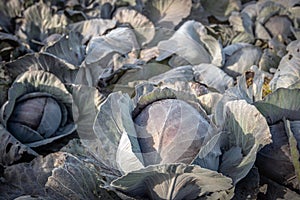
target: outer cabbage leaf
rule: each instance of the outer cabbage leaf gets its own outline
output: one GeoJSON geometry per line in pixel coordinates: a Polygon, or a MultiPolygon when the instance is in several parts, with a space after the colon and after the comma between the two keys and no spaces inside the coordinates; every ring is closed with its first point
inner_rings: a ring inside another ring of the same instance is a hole
{"type": "Polygon", "coordinates": [[[22,2],[21,2],[17,0],[11,0],[7,1],[1,1],[0,4],[0,19],[1,17],[0,24],[0,29],[2,29],[6,32],[12,32],[14,31],[14,27],[12,25],[11,20],[16,17],[20,16],[22,11],[22,2]]]}
{"type": "Polygon", "coordinates": [[[283,119],[284,117],[290,120],[299,120],[300,118],[300,104],[299,100],[300,96],[300,89],[292,89],[280,88],[275,91],[267,96],[261,101],[254,102],[254,104],[260,112],[264,115],[267,120],[269,124],[274,124],[279,121],[283,119]]]}
{"type": "Polygon", "coordinates": [[[241,1],[239,0],[222,0],[214,1],[204,0],[200,0],[201,4],[207,12],[214,16],[216,18],[221,21],[225,21],[229,19],[228,18],[233,11],[239,11],[241,8],[241,1]]]}
{"type": "Polygon", "coordinates": [[[271,48],[266,48],[268,49],[264,49],[259,64],[259,69],[266,72],[271,72],[271,70],[276,69],[277,69],[281,59],[281,57],[277,55],[275,51],[270,49],[271,48]]]}
{"type": "Polygon", "coordinates": [[[4,65],[0,65],[0,107],[2,107],[2,106],[7,100],[8,94],[8,90],[12,82],[12,78],[11,77],[7,72],[7,70],[2,66],[4,65]]]}
{"type": "Polygon", "coordinates": [[[193,164],[201,166],[202,168],[209,169],[214,171],[218,171],[219,169],[220,161],[220,157],[222,154],[221,147],[221,143],[224,138],[224,136],[223,132],[217,133],[218,130],[217,130],[214,126],[210,131],[214,133],[207,137],[200,150],[196,158],[194,159],[193,164]]]}
{"type": "Polygon", "coordinates": [[[170,70],[170,66],[157,63],[147,63],[147,64],[130,68],[129,69],[125,66],[121,68],[114,73],[109,77],[108,78],[108,82],[105,82],[105,85],[108,85],[109,91],[120,91],[128,93],[129,95],[133,95],[134,94],[135,86],[139,84],[144,81],[148,80],[169,70],[170,70]]]}
{"type": "Polygon", "coordinates": [[[289,145],[291,157],[291,161],[293,164],[296,177],[298,186],[297,185],[298,189],[300,187],[299,182],[300,184],[300,164],[299,160],[300,156],[299,152],[300,142],[300,121],[293,121],[285,120],[284,118],[285,128],[289,141],[289,145]]]}
{"type": "Polygon", "coordinates": [[[234,100],[241,100],[241,99],[245,100],[250,104],[251,104],[256,101],[262,100],[264,94],[270,92],[267,87],[268,86],[264,87],[265,82],[269,80],[256,66],[251,66],[251,70],[247,71],[240,77],[238,77],[236,85],[226,90],[223,96],[220,100],[216,105],[214,109],[214,118],[215,122],[219,125],[221,125],[225,119],[222,114],[225,106],[226,102],[234,100]]]}
{"type": "Polygon", "coordinates": [[[179,164],[167,164],[163,165],[156,165],[147,167],[140,170],[131,172],[112,182],[112,187],[129,195],[140,198],[161,199],[194,199],[198,198],[213,199],[231,199],[233,196],[233,188],[231,179],[224,176],[218,173],[217,172],[191,165],[179,164]]]}
{"type": "Polygon", "coordinates": [[[193,71],[193,67],[190,65],[186,65],[188,66],[183,66],[172,69],[166,72],[159,75],[153,77],[148,80],[156,84],[169,83],[173,83],[177,81],[181,81],[186,82],[192,81],[194,76],[193,71]]]}
{"type": "Polygon", "coordinates": [[[145,45],[148,47],[156,47],[159,42],[161,41],[170,39],[175,32],[176,31],[171,29],[160,27],[155,27],[155,33],[154,37],[149,44],[145,45]]]}
{"type": "Polygon", "coordinates": [[[15,35],[2,32],[0,32],[0,44],[1,42],[0,51],[0,59],[7,62],[15,59],[18,57],[23,55],[29,51],[24,44],[22,44],[21,40],[17,37],[15,35]]]}
{"type": "Polygon", "coordinates": [[[43,41],[50,35],[54,33],[62,33],[67,25],[67,19],[65,15],[61,14],[53,14],[51,8],[42,2],[33,5],[28,8],[24,11],[24,20],[22,25],[18,33],[21,38],[29,43],[32,49],[37,50],[43,45],[43,41]]]}
{"type": "Polygon", "coordinates": [[[7,199],[12,199],[24,195],[39,196],[42,198],[49,199],[96,199],[104,196],[109,199],[111,199],[107,192],[105,190],[98,187],[100,183],[101,178],[93,166],[85,163],[76,157],[70,154],[61,152],[57,152],[44,157],[40,156],[29,163],[21,163],[6,168],[3,177],[6,183],[0,182],[1,196],[7,199]]]}
{"type": "Polygon", "coordinates": [[[185,65],[187,66],[182,66],[174,68],[166,72],[159,75],[153,77],[149,79],[149,82],[158,85],[163,88],[165,87],[178,91],[185,92],[199,96],[208,93],[208,90],[206,86],[195,81],[193,67],[190,65],[185,65]]]}
{"type": "Polygon", "coordinates": [[[261,39],[269,40],[274,37],[281,38],[281,40],[287,42],[285,43],[290,43],[290,39],[288,39],[291,35],[291,28],[292,24],[290,19],[288,18],[291,17],[291,16],[288,10],[288,9],[276,2],[272,1],[263,1],[256,4],[257,18],[255,25],[255,29],[256,37],[260,38],[261,39]]]}
{"type": "Polygon", "coordinates": [[[77,33],[73,32],[71,32],[66,35],[63,36],[57,41],[53,44],[47,46],[44,50],[44,51],[56,56],[61,59],[67,61],[67,62],[72,64],[75,66],[80,66],[84,58],[84,48],[81,44],[81,40],[82,40],[81,36],[77,33]]]}
{"type": "Polygon", "coordinates": [[[76,130],[80,138],[84,140],[85,139],[90,139],[95,137],[93,127],[96,117],[98,113],[99,109],[98,109],[100,104],[104,99],[104,97],[98,91],[96,88],[83,85],[74,85],[70,86],[70,88],[74,101],[73,102],[73,110],[72,108],[74,120],[77,126],[76,130]]]}
{"type": "Polygon", "coordinates": [[[144,13],[155,25],[156,26],[172,29],[178,24],[179,24],[181,20],[189,15],[192,5],[192,1],[190,0],[155,0],[151,1],[146,1],[144,9],[144,13]]]}
{"type": "Polygon", "coordinates": [[[233,85],[233,79],[229,76],[223,71],[219,68],[212,64],[201,64],[193,67],[195,80],[199,82],[208,86],[208,87],[216,89],[218,92],[222,93],[226,92],[224,91],[233,85]]]}
{"type": "Polygon", "coordinates": [[[216,92],[212,92],[207,94],[202,95],[198,98],[201,104],[201,105],[205,110],[208,115],[213,114],[215,109],[218,102],[219,101],[220,101],[223,96],[222,94],[216,92]]]}
{"type": "Polygon", "coordinates": [[[136,52],[139,48],[139,45],[136,39],[136,37],[132,29],[126,28],[118,28],[113,30],[109,33],[103,36],[93,37],[90,41],[87,48],[87,54],[85,59],[81,66],[76,78],[76,83],[83,84],[91,86],[96,86],[100,78],[107,77],[111,76],[115,70],[121,68],[124,64],[133,65],[137,62],[136,56],[136,52]]]}
{"type": "Polygon", "coordinates": [[[137,39],[139,42],[140,46],[143,46],[148,43],[154,38],[155,32],[155,28],[152,22],[146,18],[146,17],[134,10],[132,10],[125,8],[119,8],[116,12],[114,18],[116,20],[120,22],[121,23],[129,23],[133,28],[137,37],[137,39]]]}
{"type": "Polygon", "coordinates": [[[133,82],[139,80],[146,80],[150,79],[155,76],[155,77],[166,72],[170,70],[170,68],[169,66],[157,63],[150,63],[143,65],[139,68],[126,71],[118,80],[117,83],[120,84],[124,84],[129,82],[133,82]]]}
{"type": "Polygon", "coordinates": [[[131,29],[125,28],[118,28],[113,30],[109,33],[104,36],[93,37],[89,43],[87,49],[87,55],[85,61],[88,64],[96,62],[100,60],[110,53],[115,52],[122,53],[120,54],[125,54],[130,52],[134,49],[139,49],[139,46],[136,40],[136,39],[135,35],[131,29]]]}
{"type": "Polygon", "coordinates": [[[82,42],[82,44],[86,44],[92,37],[102,35],[108,30],[109,30],[115,27],[116,26],[116,22],[115,20],[97,19],[89,19],[91,20],[87,20],[74,23],[68,25],[68,26],[72,31],[80,33],[83,37],[82,42]]]}
{"type": "Polygon", "coordinates": [[[239,181],[246,176],[253,166],[256,159],[256,155],[259,150],[264,146],[272,142],[271,137],[268,125],[265,119],[255,107],[255,106],[249,104],[244,100],[238,100],[236,101],[231,101],[225,104],[225,107],[223,116],[226,121],[223,126],[223,130],[227,133],[228,143],[225,148],[228,149],[222,154],[222,159],[219,170],[224,174],[232,178],[235,185],[239,181]]]}
{"type": "Polygon", "coordinates": [[[253,23],[250,17],[247,13],[243,12],[240,13],[236,12],[232,12],[229,18],[229,21],[233,28],[235,32],[235,34],[232,40],[232,43],[242,43],[240,42],[249,43],[253,43],[255,39],[254,36],[252,28],[253,27],[253,23]]]}
{"type": "Polygon", "coordinates": [[[295,83],[300,80],[300,40],[295,40],[297,41],[292,41],[287,47],[288,54],[283,57],[280,62],[277,70],[275,73],[273,78],[270,83],[272,90],[274,90],[278,88],[287,88],[295,83]]]}
{"type": "Polygon", "coordinates": [[[27,146],[21,143],[16,139],[0,124],[0,137],[1,141],[0,156],[1,154],[0,160],[0,164],[5,166],[6,165],[10,165],[17,161],[23,157],[23,160],[27,155],[27,158],[31,158],[37,156],[38,154],[27,146]]]}
{"type": "Polygon", "coordinates": [[[232,40],[235,34],[235,32],[230,25],[224,24],[211,24],[210,26],[206,26],[207,29],[210,34],[216,38],[220,38],[219,39],[221,43],[224,47],[232,43],[232,40]]]}
{"type": "Polygon", "coordinates": [[[11,74],[12,79],[18,78],[16,77],[23,73],[30,70],[42,70],[54,74],[63,82],[67,82],[71,83],[75,81],[77,70],[75,66],[51,54],[44,52],[45,53],[40,53],[28,54],[18,59],[8,63],[6,63],[6,67],[7,71],[11,74]]]}
{"type": "Polygon", "coordinates": [[[143,167],[143,160],[135,154],[140,152],[138,143],[131,114],[133,108],[133,104],[131,100],[127,94],[122,95],[120,92],[110,94],[105,101],[101,104],[99,108],[99,112],[96,119],[94,123],[94,133],[97,139],[85,141],[85,145],[89,148],[91,143],[93,145],[91,149],[95,157],[110,169],[122,172],[130,171],[134,169],[138,169],[143,167]],[[124,140],[130,140],[129,144],[122,141],[124,140]]]}
{"type": "MultiPolygon", "coordinates": [[[[297,178],[296,172],[299,173],[299,168],[295,170],[295,166],[294,166],[292,161],[293,159],[291,153],[291,149],[296,150],[297,148],[290,146],[290,140],[287,132],[292,130],[290,129],[286,129],[285,123],[280,122],[270,126],[270,130],[272,135],[273,142],[262,149],[258,154],[256,164],[260,170],[263,175],[278,183],[291,188],[295,188],[295,189],[299,187],[299,182],[297,178]]],[[[299,125],[299,120],[298,122],[294,121],[289,121],[293,123],[291,123],[291,127],[294,133],[293,136],[298,138],[295,140],[299,141],[297,130],[293,129],[299,125]]]]}
{"type": "Polygon", "coordinates": [[[59,198],[66,199],[70,198],[75,199],[100,199],[98,198],[112,199],[106,190],[99,187],[102,178],[94,167],[90,163],[85,163],[81,160],[70,154],[66,153],[61,153],[62,155],[58,157],[56,162],[62,159],[62,164],[55,166],[47,180],[45,186],[47,193],[51,195],[55,194],[59,198]]]}
{"type": "Polygon", "coordinates": [[[159,42],[158,47],[159,51],[159,55],[156,60],[160,61],[174,54],[179,56],[187,61],[193,65],[204,63],[211,63],[217,66],[221,66],[224,62],[223,57],[222,47],[219,41],[213,37],[207,34],[205,27],[201,23],[193,21],[187,21],[179,28],[169,40],[159,42]]]}
{"type": "Polygon", "coordinates": [[[233,44],[232,46],[228,46],[224,48],[225,58],[225,63],[223,69],[226,73],[233,77],[236,77],[242,74],[247,70],[249,70],[252,65],[258,65],[262,52],[260,48],[252,45],[244,44],[233,44]]]}

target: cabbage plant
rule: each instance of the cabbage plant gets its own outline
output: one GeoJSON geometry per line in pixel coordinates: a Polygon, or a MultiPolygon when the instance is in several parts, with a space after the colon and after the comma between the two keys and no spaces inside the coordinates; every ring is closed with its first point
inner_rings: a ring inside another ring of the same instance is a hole
{"type": "Polygon", "coordinates": [[[72,94],[62,82],[54,75],[48,72],[38,70],[34,71],[28,71],[18,76],[9,89],[8,94],[8,99],[3,105],[1,109],[1,138],[6,138],[6,143],[2,146],[1,150],[3,153],[1,157],[1,163],[7,164],[11,164],[21,158],[23,154],[37,155],[33,149],[53,142],[54,141],[71,134],[75,131],[76,127],[72,115],[72,108],[73,98],[72,94]]]}
{"type": "Polygon", "coordinates": [[[4,0],[0,6],[0,199],[203,199],[273,199],[278,198],[293,199],[299,197],[299,79],[299,33],[300,11],[299,0],[265,0],[261,1],[235,0],[102,0],[71,1],[67,0],[36,1],[4,0]]]}
{"type": "MultiPolygon", "coordinates": [[[[137,198],[173,199],[206,197],[230,199],[233,195],[234,185],[247,175],[253,166],[258,151],[271,141],[268,127],[264,118],[255,107],[243,101],[233,102],[226,104],[223,116],[227,122],[223,124],[217,125],[212,122],[196,97],[187,93],[173,90],[167,87],[158,87],[152,84],[146,83],[136,87],[135,95],[132,100],[128,95],[119,92],[111,93],[98,109],[94,109],[92,113],[96,116],[96,120],[88,122],[93,125],[92,139],[86,139],[82,138],[82,142],[97,161],[106,179],[106,187],[116,191],[120,196],[125,195],[137,198]],[[248,115],[244,116],[239,110],[247,110],[248,115]],[[206,182],[212,182],[214,186],[205,185],[206,182]],[[261,127],[255,127],[256,123],[262,123],[261,127]],[[192,185],[188,181],[192,179],[195,180],[192,185]]],[[[84,135],[84,131],[78,135],[84,135]]]]}

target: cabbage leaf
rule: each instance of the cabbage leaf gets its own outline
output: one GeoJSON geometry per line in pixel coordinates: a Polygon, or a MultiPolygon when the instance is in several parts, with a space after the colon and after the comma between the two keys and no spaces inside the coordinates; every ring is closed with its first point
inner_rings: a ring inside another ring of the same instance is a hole
{"type": "Polygon", "coordinates": [[[151,1],[146,1],[143,14],[147,16],[155,25],[157,27],[163,27],[165,28],[172,29],[181,22],[181,20],[189,15],[192,5],[192,1],[190,0],[153,0],[151,1]]]}
{"type": "Polygon", "coordinates": [[[233,188],[231,179],[224,176],[214,171],[202,168],[198,166],[181,164],[166,164],[162,165],[155,165],[147,167],[137,171],[133,171],[112,182],[111,186],[131,196],[142,198],[159,199],[194,199],[198,198],[215,199],[232,199],[234,186],[233,188]]]}
{"type": "Polygon", "coordinates": [[[235,185],[239,181],[246,176],[253,166],[256,159],[256,153],[264,146],[272,142],[271,135],[268,124],[263,116],[256,108],[255,106],[249,104],[244,100],[238,100],[236,101],[231,101],[226,103],[223,116],[225,120],[223,128],[227,135],[228,143],[225,148],[227,149],[222,156],[222,160],[220,166],[220,170],[223,174],[232,178],[235,185]]]}

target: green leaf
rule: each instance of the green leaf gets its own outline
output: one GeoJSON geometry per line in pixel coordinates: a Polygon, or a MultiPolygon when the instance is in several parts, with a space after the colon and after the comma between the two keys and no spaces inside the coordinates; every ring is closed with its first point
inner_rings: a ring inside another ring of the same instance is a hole
{"type": "Polygon", "coordinates": [[[240,75],[241,75],[245,72],[250,69],[250,67],[254,65],[258,65],[260,59],[262,54],[262,52],[260,48],[249,44],[241,44],[237,43],[239,44],[234,44],[226,47],[225,49],[224,47],[224,51],[226,58],[225,63],[223,69],[226,73],[235,78],[240,75]]]}
{"type": "Polygon", "coordinates": [[[53,14],[51,8],[42,2],[39,2],[27,8],[24,12],[24,20],[18,33],[19,36],[24,40],[28,42],[33,49],[38,50],[39,46],[43,45],[42,41],[50,35],[54,33],[62,33],[66,27],[67,23],[67,19],[65,15],[61,14],[56,14],[58,13],[53,14]]]}
{"type": "Polygon", "coordinates": [[[73,83],[75,80],[77,72],[77,68],[73,65],[51,54],[44,52],[40,53],[26,54],[26,55],[6,64],[6,68],[7,70],[11,75],[13,79],[15,79],[21,74],[29,70],[41,70],[52,73],[56,76],[63,82],[73,83]]]}
{"type": "MultiPolygon", "coordinates": [[[[281,122],[274,124],[270,126],[270,131],[272,135],[272,143],[266,146],[259,152],[257,157],[256,164],[260,170],[260,172],[263,176],[267,177],[276,182],[284,186],[297,189],[299,186],[299,182],[296,173],[295,168],[292,161],[291,150],[296,151],[295,146],[290,148],[288,134],[283,121],[279,121],[281,122]]],[[[298,143],[299,139],[297,131],[297,127],[294,123],[297,121],[290,121],[292,131],[298,143]]]]}
{"type": "Polygon", "coordinates": [[[228,18],[233,11],[239,11],[241,8],[241,1],[239,0],[218,0],[213,2],[208,0],[201,0],[201,5],[204,7],[205,11],[209,13],[221,21],[225,21],[229,19],[228,18]]]}
{"type": "Polygon", "coordinates": [[[94,138],[94,132],[93,125],[95,122],[95,120],[99,110],[99,106],[102,101],[104,101],[104,98],[101,93],[100,94],[96,88],[83,85],[71,85],[69,86],[73,99],[73,110],[72,108],[74,120],[77,126],[77,132],[79,135],[80,139],[85,139],[94,138]]]}
{"type": "Polygon", "coordinates": [[[154,37],[155,33],[155,28],[152,22],[147,18],[138,12],[137,11],[125,8],[118,8],[114,15],[114,19],[121,23],[129,23],[132,27],[134,30],[137,37],[138,43],[139,41],[140,46],[143,46],[150,42],[154,37]]]}
{"type": "Polygon", "coordinates": [[[224,72],[224,71],[212,64],[202,64],[194,66],[193,65],[194,77],[195,81],[199,82],[208,86],[208,87],[216,89],[219,93],[224,93],[226,89],[233,86],[233,79],[224,72]]]}
{"type": "Polygon", "coordinates": [[[116,22],[115,20],[97,19],[90,19],[88,20],[82,21],[74,23],[69,24],[68,26],[70,30],[80,33],[83,37],[82,42],[82,44],[86,44],[92,37],[102,35],[108,30],[112,29],[116,26],[116,22]]]}
{"type": "MultiPolygon", "coordinates": [[[[297,125],[292,128],[291,124],[292,124],[289,120],[285,120],[284,118],[285,129],[289,140],[289,144],[291,157],[291,161],[293,164],[295,170],[295,174],[297,178],[298,183],[300,183],[300,164],[299,160],[300,156],[299,152],[299,148],[298,148],[300,144],[299,137],[299,130],[297,126],[297,125]],[[297,135],[297,139],[296,137],[297,135]]],[[[299,124],[298,125],[299,127],[299,124]]]]}
{"type": "Polygon", "coordinates": [[[181,20],[189,15],[192,5],[192,1],[190,0],[154,0],[152,1],[146,1],[144,9],[144,13],[155,25],[156,26],[172,29],[181,22],[181,20]]]}
{"type": "Polygon", "coordinates": [[[260,101],[254,102],[254,104],[260,112],[264,115],[267,120],[269,124],[273,124],[284,118],[291,120],[299,120],[300,118],[300,104],[299,100],[300,96],[300,89],[292,89],[280,88],[275,91],[267,96],[262,100],[260,101]]]}
{"type": "Polygon", "coordinates": [[[256,155],[259,150],[264,146],[271,143],[271,134],[267,123],[265,119],[255,107],[255,106],[249,104],[244,100],[239,100],[235,101],[226,102],[223,116],[225,120],[223,127],[223,130],[227,133],[228,141],[227,145],[225,145],[227,150],[224,152],[220,167],[220,172],[232,178],[234,183],[235,184],[245,177],[253,166],[256,159],[256,155]]]}
{"type": "Polygon", "coordinates": [[[112,187],[116,188],[116,189],[136,198],[163,199],[194,199],[198,198],[213,199],[231,199],[233,196],[233,188],[231,179],[211,170],[201,168],[197,166],[181,164],[167,164],[163,165],[156,165],[147,167],[140,170],[131,172],[112,182],[112,187]]]}
{"type": "Polygon", "coordinates": [[[105,101],[101,104],[99,108],[99,112],[96,119],[94,123],[94,129],[96,140],[86,141],[85,144],[95,154],[97,159],[109,167],[110,169],[115,170],[122,172],[126,172],[143,167],[143,161],[141,156],[134,154],[140,152],[139,147],[136,136],[136,133],[131,115],[133,108],[133,103],[127,94],[122,94],[119,92],[110,94],[105,101]],[[93,146],[89,146],[89,142],[93,144],[93,146]],[[130,141],[128,143],[123,141],[130,141]]]}
{"type": "Polygon", "coordinates": [[[43,51],[44,51],[56,56],[61,59],[78,67],[80,66],[83,60],[85,55],[84,54],[84,47],[81,43],[82,37],[77,33],[71,31],[67,34],[63,36],[57,41],[53,44],[51,44],[45,47],[43,51]]]}
{"type": "Polygon", "coordinates": [[[139,49],[139,46],[134,33],[132,29],[126,28],[118,28],[113,30],[107,34],[103,36],[96,36],[92,38],[88,44],[87,49],[87,55],[85,61],[88,64],[94,63],[101,60],[102,59],[106,56],[111,53],[116,52],[122,55],[124,55],[132,51],[132,50],[136,50],[139,49]]]}
{"type": "Polygon", "coordinates": [[[33,150],[29,147],[21,143],[14,137],[0,124],[0,138],[1,142],[0,155],[0,164],[4,165],[4,166],[13,164],[15,162],[27,156],[27,157],[31,158],[37,156],[38,154],[33,150]]]}
{"type": "Polygon", "coordinates": [[[79,159],[71,154],[61,152],[57,152],[44,157],[40,156],[29,163],[21,163],[6,168],[3,177],[5,184],[0,182],[1,196],[7,199],[13,199],[22,195],[38,196],[47,199],[66,199],[70,198],[75,199],[99,199],[100,195],[108,199],[112,199],[104,189],[100,189],[99,186],[101,178],[99,174],[94,167],[94,166],[79,159]]]}
{"type": "Polygon", "coordinates": [[[275,73],[273,78],[270,83],[272,90],[275,90],[279,88],[288,88],[299,81],[300,77],[300,52],[299,54],[300,49],[299,44],[300,46],[300,41],[296,40],[297,41],[292,41],[288,46],[287,48],[288,54],[283,57],[280,62],[277,70],[275,73]]]}
{"type": "Polygon", "coordinates": [[[269,78],[261,71],[255,66],[252,66],[250,70],[246,71],[242,76],[238,77],[237,82],[237,84],[233,87],[227,89],[220,100],[219,100],[214,109],[214,119],[217,124],[217,125],[221,125],[225,119],[224,119],[222,114],[225,107],[226,102],[227,102],[235,100],[245,100],[247,103],[252,104],[252,103],[257,101],[262,100],[264,93],[264,89],[265,79],[269,78]]]}
{"type": "Polygon", "coordinates": [[[170,39],[162,41],[158,43],[159,54],[156,60],[160,61],[165,59],[174,54],[178,55],[180,57],[188,62],[193,65],[204,63],[211,63],[221,67],[224,61],[223,56],[222,47],[219,41],[213,37],[207,34],[207,30],[205,28],[201,23],[194,21],[187,21],[178,29],[170,39]]]}

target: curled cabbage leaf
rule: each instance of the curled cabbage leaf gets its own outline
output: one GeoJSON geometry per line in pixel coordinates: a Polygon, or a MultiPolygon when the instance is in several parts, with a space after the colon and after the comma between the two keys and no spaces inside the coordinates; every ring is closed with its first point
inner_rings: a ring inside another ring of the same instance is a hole
{"type": "Polygon", "coordinates": [[[165,59],[174,54],[185,60],[189,63],[193,65],[204,63],[211,63],[217,66],[221,66],[224,62],[223,57],[222,47],[219,41],[213,37],[208,34],[206,29],[201,23],[191,20],[184,23],[174,34],[169,40],[159,42],[158,46],[159,52],[159,56],[155,59],[160,61],[165,59]]]}
{"type": "Polygon", "coordinates": [[[120,178],[112,182],[112,187],[127,194],[127,195],[141,198],[160,199],[196,199],[200,198],[217,199],[231,199],[233,196],[233,191],[234,187],[232,185],[231,179],[224,176],[214,171],[211,171],[197,166],[181,164],[165,164],[163,165],[158,165],[150,166],[140,170],[131,172],[127,175],[120,178]]]}
{"type": "Polygon", "coordinates": [[[300,75],[300,42],[299,40],[295,40],[288,45],[287,48],[288,53],[282,58],[276,71],[273,78],[270,83],[272,90],[275,90],[279,88],[288,88],[299,81],[300,75]]]}
{"type": "Polygon", "coordinates": [[[181,22],[181,20],[189,15],[192,5],[192,1],[190,0],[154,0],[152,1],[146,1],[143,14],[144,13],[155,25],[155,26],[162,27],[170,29],[172,29],[181,22]]]}

